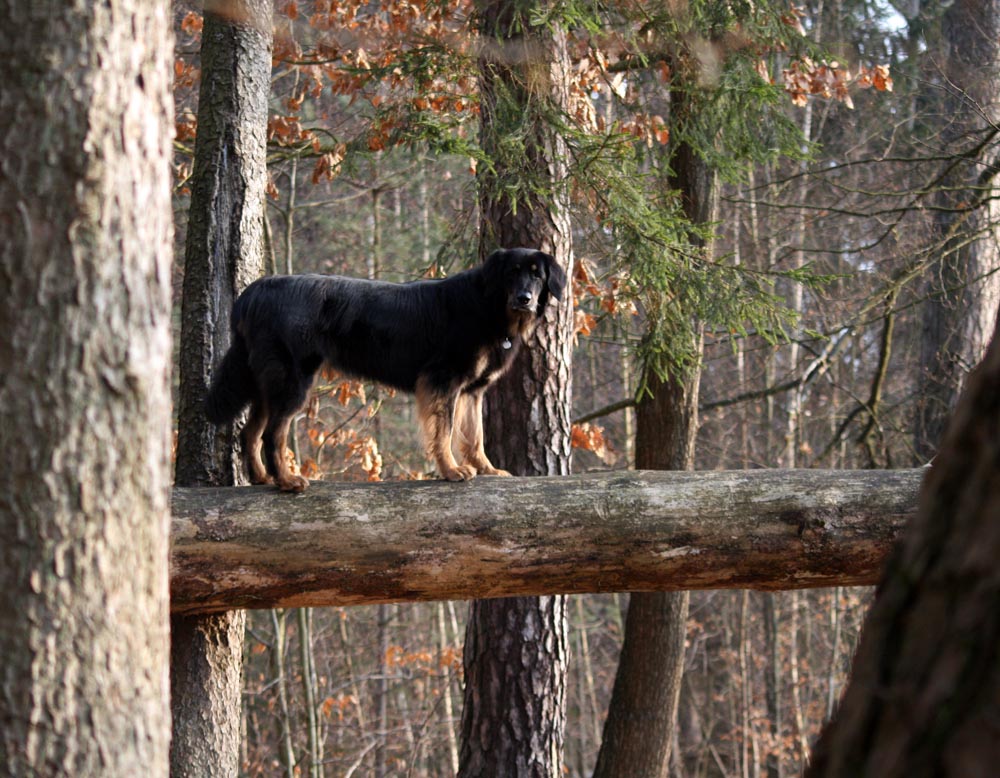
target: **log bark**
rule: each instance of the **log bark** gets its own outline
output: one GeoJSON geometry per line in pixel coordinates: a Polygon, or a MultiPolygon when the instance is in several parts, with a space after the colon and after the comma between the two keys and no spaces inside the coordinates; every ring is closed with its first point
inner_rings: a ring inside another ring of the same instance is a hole
{"type": "Polygon", "coordinates": [[[771,590],[874,583],[902,524],[915,513],[917,493],[925,469],[892,471],[757,470],[702,473],[633,472],[532,479],[477,479],[469,483],[417,482],[370,484],[313,484],[305,495],[291,496],[266,487],[174,489],[173,499],[171,587],[173,613],[215,612],[236,608],[323,606],[567,593],[735,588],[771,590]]]}

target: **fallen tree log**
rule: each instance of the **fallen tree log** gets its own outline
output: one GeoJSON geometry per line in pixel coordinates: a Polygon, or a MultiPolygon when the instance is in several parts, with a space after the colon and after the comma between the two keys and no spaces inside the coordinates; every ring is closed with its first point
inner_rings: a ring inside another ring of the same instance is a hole
{"type": "Polygon", "coordinates": [[[265,487],[174,489],[172,510],[171,605],[173,613],[197,613],[243,608],[345,605],[564,593],[735,588],[772,590],[875,583],[883,561],[906,520],[915,512],[922,470],[876,471],[753,470],[692,473],[622,472],[552,478],[476,479],[470,483],[408,482],[366,484],[314,482],[305,494],[293,496],[265,487]]]}

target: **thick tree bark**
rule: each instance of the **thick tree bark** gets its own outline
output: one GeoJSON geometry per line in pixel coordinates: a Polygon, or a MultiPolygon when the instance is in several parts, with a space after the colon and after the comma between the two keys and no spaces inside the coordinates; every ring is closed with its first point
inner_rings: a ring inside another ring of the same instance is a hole
{"type": "Polygon", "coordinates": [[[941,147],[955,154],[941,183],[937,203],[936,227],[941,256],[928,278],[922,324],[921,357],[914,448],[920,464],[934,457],[949,417],[964,386],[966,376],[983,355],[993,331],[1000,294],[1000,210],[995,197],[994,181],[1000,156],[996,140],[1000,109],[1000,2],[996,0],[961,0],[949,5],[941,20],[941,52],[939,82],[932,85],[933,99],[947,123],[941,131],[941,147]]]}
{"type": "Polygon", "coordinates": [[[266,178],[266,137],[271,64],[271,3],[264,0],[216,0],[207,4],[202,36],[201,79],[191,201],[186,237],[182,307],[182,345],[179,356],[178,432],[176,478],[179,485],[234,485],[243,477],[241,461],[230,427],[209,424],[202,406],[215,367],[230,344],[229,314],[237,294],[263,272],[263,232],[266,178]]]}
{"type": "Polygon", "coordinates": [[[824,731],[807,774],[813,778],[875,776],[881,778],[947,776],[982,778],[995,775],[1000,758],[1000,577],[1000,399],[1000,339],[995,338],[981,366],[972,374],[936,460],[922,488],[918,513],[891,559],[866,622],[847,689],[836,717],[824,731]]]}
{"type": "MultiPolygon", "coordinates": [[[[594,776],[600,778],[643,776],[654,778],[667,775],[671,746],[674,740],[685,653],[687,619],[690,595],[687,591],[631,593],[622,649],[594,776]]],[[[698,393],[701,368],[692,368],[683,374],[669,376],[665,381],[650,373],[647,378],[649,392],[637,404],[636,468],[661,470],[693,470],[695,459],[695,442],[698,426],[698,393]]],[[[696,225],[711,222],[712,173],[687,144],[681,144],[672,161],[671,187],[680,193],[687,217],[696,225]]],[[[692,351],[701,352],[700,341],[692,351]]],[[[693,244],[704,248],[698,239],[693,244]]]]}
{"type": "MultiPolygon", "coordinates": [[[[563,139],[549,126],[546,111],[565,110],[568,100],[569,60],[565,34],[536,30],[522,37],[511,32],[522,22],[527,25],[527,7],[512,0],[496,0],[481,8],[484,52],[480,64],[482,147],[489,156],[503,158],[511,150],[499,151],[510,132],[526,138],[520,168],[499,167],[495,173],[484,171],[479,176],[481,231],[479,247],[481,260],[497,247],[533,247],[552,254],[571,279],[572,263],[570,212],[564,185],[567,152],[563,139]],[[521,191],[519,198],[510,191],[521,191]]],[[[518,475],[567,475],[570,471],[572,425],[570,419],[571,399],[573,311],[568,286],[559,304],[553,298],[527,346],[506,375],[488,392],[484,428],[491,459],[504,461],[504,468],[518,475]]]]}
{"type": "Polygon", "coordinates": [[[568,654],[564,595],[477,600],[474,604],[467,629],[464,653],[466,675],[459,776],[555,776],[563,761],[562,750],[565,721],[565,677],[568,654]]]}
{"type": "Polygon", "coordinates": [[[873,583],[902,523],[913,514],[922,470],[882,471],[757,470],[698,473],[629,472],[542,479],[477,479],[468,483],[421,482],[370,484],[313,483],[308,493],[294,498],[267,487],[175,489],[173,497],[172,609],[176,612],[220,611],[224,609],[362,604],[554,593],[732,588],[784,589],[873,583]]]}
{"type": "Polygon", "coordinates": [[[0,488],[0,776],[165,776],[169,739],[168,680],[168,578],[170,407],[170,264],[171,260],[170,149],[172,118],[169,6],[162,2],[51,6],[26,0],[0,1],[0,157],[0,406],[2,413],[0,488]]]}
{"type": "MultiPolygon", "coordinates": [[[[571,278],[572,270],[569,213],[562,185],[566,155],[561,139],[548,122],[547,113],[564,111],[568,103],[569,58],[563,31],[531,27],[532,4],[513,0],[484,0],[479,5],[482,50],[480,61],[481,146],[495,164],[478,177],[481,222],[480,257],[499,247],[529,246],[551,253],[571,278]],[[511,155],[510,139],[523,138],[523,148],[511,155]]],[[[465,687],[459,776],[466,778],[482,776],[561,777],[568,647],[564,597],[475,601],[470,608],[465,654],[465,687]]],[[[570,405],[572,341],[572,307],[568,290],[559,304],[550,305],[519,359],[487,396],[484,428],[490,460],[517,475],[564,475],[569,472],[571,449],[570,405]]]]}
{"type": "MultiPolygon", "coordinates": [[[[179,486],[232,485],[246,483],[234,427],[217,427],[207,422],[202,407],[214,366],[230,342],[229,312],[236,295],[262,272],[267,106],[270,84],[272,27],[270,3],[263,0],[216,0],[206,4],[202,43],[197,138],[185,256],[181,335],[176,482],[179,486]]],[[[172,618],[171,689],[173,720],[170,774],[177,778],[236,776],[239,764],[243,640],[246,616],[242,610],[206,616],[172,618]]]]}
{"type": "Polygon", "coordinates": [[[170,762],[172,776],[236,776],[239,771],[240,721],[244,637],[246,612],[239,610],[199,616],[172,616],[171,621],[171,702],[173,721],[170,762]]]}

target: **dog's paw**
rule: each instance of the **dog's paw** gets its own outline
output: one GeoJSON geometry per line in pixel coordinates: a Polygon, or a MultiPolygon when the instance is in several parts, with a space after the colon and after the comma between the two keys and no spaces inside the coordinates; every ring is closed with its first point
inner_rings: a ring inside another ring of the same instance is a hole
{"type": "Polygon", "coordinates": [[[249,477],[250,483],[253,485],[269,485],[274,483],[274,479],[268,474],[260,475],[251,473],[249,477]]]}
{"type": "Polygon", "coordinates": [[[304,491],[309,485],[309,481],[301,476],[291,475],[286,479],[278,481],[278,486],[280,490],[285,492],[300,493],[304,491]]]}
{"type": "Polygon", "coordinates": [[[443,472],[444,478],[450,481],[466,481],[470,480],[476,476],[477,472],[476,468],[470,465],[462,464],[443,472]]]}
{"type": "Polygon", "coordinates": [[[486,469],[480,469],[479,474],[488,476],[505,477],[512,477],[512,474],[508,471],[493,467],[486,469]]]}

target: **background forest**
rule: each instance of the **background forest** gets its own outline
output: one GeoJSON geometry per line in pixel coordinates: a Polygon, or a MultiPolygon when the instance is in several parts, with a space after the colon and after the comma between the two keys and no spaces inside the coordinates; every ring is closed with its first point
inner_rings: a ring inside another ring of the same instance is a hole
{"type": "MultiPolygon", "coordinates": [[[[561,24],[568,32],[570,115],[554,117],[569,151],[564,185],[571,207],[577,337],[573,357],[574,471],[633,467],[636,400],[651,373],[666,379],[701,367],[695,468],[890,468],[923,465],[933,457],[943,417],[990,332],[998,301],[993,202],[996,35],[986,47],[975,30],[994,24],[993,3],[819,1],[802,5],[698,2],[554,4],[537,23],[561,24]],[[689,149],[710,181],[704,219],[691,219],[677,175],[680,148],[689,149]]],[[[479,147],[476,13],[471,3],[280,1],[275,8],[265,241],[268,272],[323,272],[399,281],[452,274],[477,260],[477,173],[498,163],[479,147]]],[[[251,612],[245,661],[242,774],[444,776],[458,771],[465,603],[251,612]]],[[[870,597],[869,590],[837,589],[765,594],[743,590],[692,593],[671,774],[675,776],[799,775],[817,734],[837,704],[870,597]]],[[[298,466],[311,479],[389,480],[430,477],[409,397],[325,374],[292,438],[298,466]]],[[[614,680],[627,595],[572,596],[565,763],[572,776],[592,775],[614,680]]],[[[176,9],[176,254],[183,255],[196,124],[202,21],[197,5],[178,1],[176,9]]],[[[496,154],[518,154],[517,138],[496,154]]]]}

